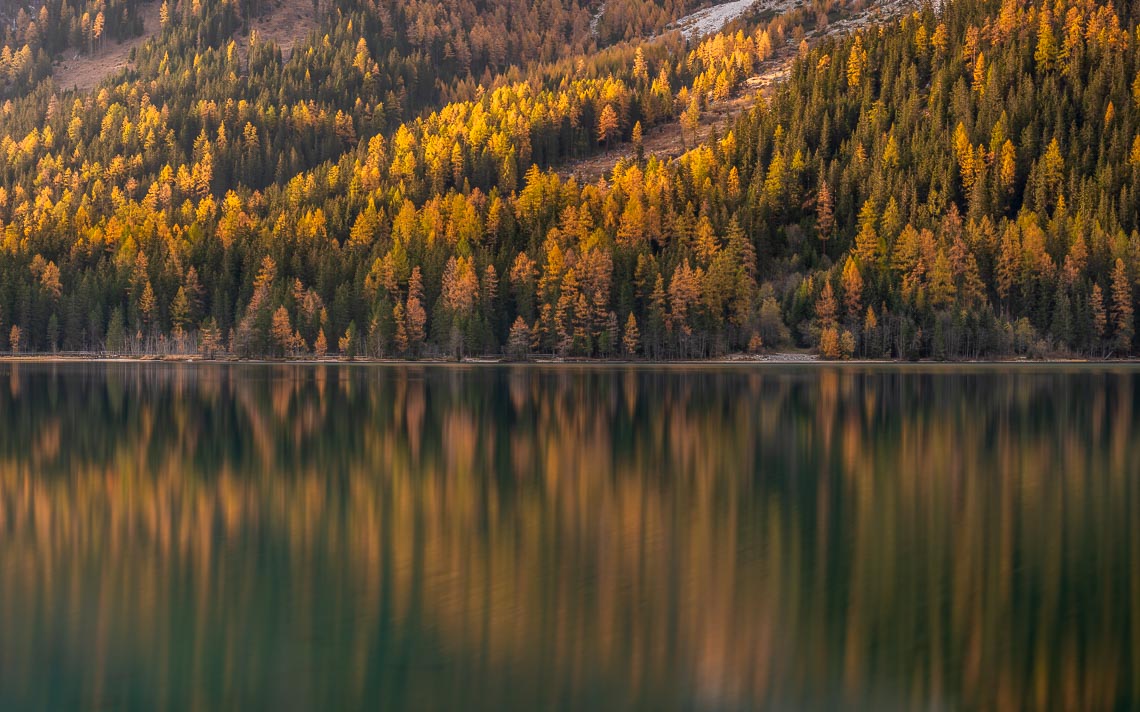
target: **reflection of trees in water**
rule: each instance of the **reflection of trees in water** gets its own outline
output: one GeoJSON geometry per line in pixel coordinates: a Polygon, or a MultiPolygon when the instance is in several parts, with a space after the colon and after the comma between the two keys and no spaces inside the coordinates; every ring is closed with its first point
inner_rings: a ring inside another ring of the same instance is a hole
{"type": "Polygon", "coordinates": [[[297,699],[453,704],[468,699],[548,705],[589,693],[652,707],[773,702],[918,706],[1104,708],[1140,695],[1140,622],[1130,610],[1140,595],[1140,443],[1132,411],[1138,385],[1131,373],[1044,370],[1007,373],[836,369],[720,370],[509,369],[306,367],[13,366],[0,396],[6,427],[0,437],[0,620],[22,620],[0,639],[0,689],[32,685],[44,660],[58,661],[83,683],[79,700],[126,694],[153,704],[220,690],[201,704],[256,699],[268,682],[288,683],[297,699]],[[114,660],[136,655],[136,689],[122,692],[114,660]]]}

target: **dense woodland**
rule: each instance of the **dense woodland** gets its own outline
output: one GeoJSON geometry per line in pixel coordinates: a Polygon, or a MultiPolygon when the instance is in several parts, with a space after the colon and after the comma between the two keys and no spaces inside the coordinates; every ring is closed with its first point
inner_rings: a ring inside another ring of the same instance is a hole
{"type": "Polygon", "coordinates": [[[780,17],[752,14],[717,35],[689,44],[665,26],[700,3],[635,0],[612,2],[321,0],[314,5],[320,28],[288,53],[247,29],[272,1],[164,0],[158,35],[136,51],[134,68],[85,95],[55,84],[49,57],[99,41],[82,18],[117,13],[116,33],[138,32],[139,2],[48,3],[5,24],[0,67],[0,237],[0,349],[23,352],[96,350],[250,356],[533,356],[699,358],[746,351],[811,348],[828,357],[950,358],[1071,354],[1127,356],[1135,351],[1134,303],[1140,271],[1140,6],[1062,0],[1054,3],[957,1],[916,11],[880,28],[810,43],[817,29],[859,7],[821,2],[780,17]],[[729,97],[784,51],[797,54],[789,78],[726,129],[699,143],[696,128],[710,103],[729,97]],[[596,184],[559,176],[559,165],[626,143],[637,150],[596,184]],[[674,121],[691,151],[667,161],[640,149],[643,132],[674,121]]]}

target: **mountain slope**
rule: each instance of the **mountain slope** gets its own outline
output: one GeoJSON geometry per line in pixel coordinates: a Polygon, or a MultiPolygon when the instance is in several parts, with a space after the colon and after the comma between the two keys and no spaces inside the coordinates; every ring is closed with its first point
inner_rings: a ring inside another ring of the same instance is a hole
{"type": "Polygon", "coordinates": [[[807,347],[829,356],[972,357],[1017,354],[1129,354],[1135,346],[1133,307],[1140,257],[1137,209],[1139,56],[1134,15],[1092,3],[959,2],[906,15],[877,32],[833,33],[869,18],[860,6],[816,4],[779,15],[750,14],[696,45],[677,34],[600,50],[590,27],[597,3],[519,4],[515,13],[480,3],[402,5],[337,1],[318,6],[318,30],[286,57],[275,43],[254,39],[237,49],[244,21],[229,4],[173,5],[174,22],[136,51],[136,69],[87,96],[53,94],[50,83],[18,93],[0,123],[0,330],[13,348],[294,355],[333,352],[379,356],[545,353],[572,356],[704,357],[747,349],[807,347]],[[685,155],[675,161],[634,151],[588,185],[545,170],[632,143],[636,134],[679,123],[687,134],[685,155]],[[701,116],[736,93],[790,45],[796,57],[786,79],[761,102],[697,146],[701,116]],[[465,46],[447,27],[472,25],[465,46]]]}

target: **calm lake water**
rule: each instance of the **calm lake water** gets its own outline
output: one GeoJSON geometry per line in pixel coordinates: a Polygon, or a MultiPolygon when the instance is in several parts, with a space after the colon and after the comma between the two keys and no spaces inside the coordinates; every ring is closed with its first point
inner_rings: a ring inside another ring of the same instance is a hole
{"type": "Polygon", "coordinates": [[[0,372],[0,709],[681,709],[1135,709],[1140,704],[1140,370],[1125,367],[715,366],[697,368],[215,365],[2,363],[0,372]]]}

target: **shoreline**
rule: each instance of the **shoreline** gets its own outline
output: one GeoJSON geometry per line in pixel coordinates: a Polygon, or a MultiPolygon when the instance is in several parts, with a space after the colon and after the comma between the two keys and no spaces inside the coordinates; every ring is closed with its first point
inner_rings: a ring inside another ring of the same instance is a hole
{"type": "Polygon", "coordinates": [[[784,352],[756,356],[738,355],[706,359],[653,360],[639,359],[535,358],[520,360],[495,357],[466,357],[460,360],[439,358],[409,359],[357,358],[239,358],[235,357],[207,358],[195,355],[113,355],[68,353],[54,354],[0,354],[0,363],[68,363],[138,363],[205,365],[292,365],[313,366],[317,365],[432,366],[545,366],[604,367],[608,366],[665,367],[773,365],[856,366],[966,366],[1005,365],[1092,365],[1115,366],[1140,364],[1138,358],[1081,358],[1077,357],[1034,359],[1023,357],[967,360],[903,359],[864,359],[828,360],[811,353],[784,352]]]}

